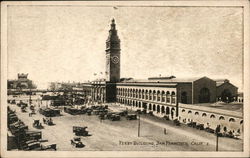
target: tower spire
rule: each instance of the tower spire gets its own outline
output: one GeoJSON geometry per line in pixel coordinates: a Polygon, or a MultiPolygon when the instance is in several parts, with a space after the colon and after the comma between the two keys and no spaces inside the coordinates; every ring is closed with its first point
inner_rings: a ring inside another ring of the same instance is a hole
{"type": "Polygon", "coordinates": [[[113,19],[115,18],[111,19],[111,23],[110,25],[111,27],[109,31],[109,35],[107,40],[106,41],[106,73],[106,81],[113,82],[119,82],[120,78],[120,40],[117,34],[115,19],[113,19]]]}
{"type": "Polygon", "coordinates": [[[115,18],[114,20],[114,17],[111,21],[111,30],[116,30],[115,18]]]}
{"type": "Polygon", "coordinates": [[[120,49],[120,40],[117,34],[116,26],[115,21],[115,20],[116,19],[112,18],[110,26],[111,26],[110,30],[109,31],[109,35],[107,40],[106,41],[106,49],[110,49],[112,46],[110,45],[113,45],[113,49],[114,48],[120,49]]]}

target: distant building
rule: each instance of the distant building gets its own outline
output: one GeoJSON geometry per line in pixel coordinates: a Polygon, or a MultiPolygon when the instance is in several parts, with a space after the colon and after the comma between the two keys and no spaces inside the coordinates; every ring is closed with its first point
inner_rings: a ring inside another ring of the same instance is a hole
{"type": "Polygon", "coordinates": [[[82,90],[82,84],[78,82],[50,82],[49,85],[48,89],[54,91],[58,91],[63,90],[61,91],[66,90],[70,91],[73,90],[80,90],[78,91],[82,90]]]}
{"type": "Polygon", "coordinates": [[[237,101],[238,93],[238,88],[229,82],[229,80],[225,79],[221,79],[223,80],[216,80],[216,89],[217,99],[218,101],[229,102],[237,101]]]}
{"type": "Polygon", "coordinates": [[[18,79],[16,80],[8,80],[7,83],[7,88],[10,89],[35,89],[37,88],[35,84],[34,85],[33,81],[28,79],[28,74],[21,73],[19,74],[18,72],[18,79]]]}
{"type": "Polygon", "coordinates": [[[244,102],[243,97],[243,92],[238,92],[238,99],[237,97],[238,100],[237,101],[241,103],[243,103],[244,102]]]}

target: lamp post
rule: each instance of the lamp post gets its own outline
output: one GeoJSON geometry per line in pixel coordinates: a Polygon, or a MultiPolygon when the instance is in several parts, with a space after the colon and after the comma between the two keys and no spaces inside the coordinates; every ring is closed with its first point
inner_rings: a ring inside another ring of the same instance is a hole
{"type": "Polygon", "coordinates": [[[138,137],[140,137],[140,113],[138,113],[138,137]]]}
{"type": "Polygon", "coordinates": [[[216,133],[216,151],[218,151],[218,133],[216,133]]]}
{"type": "Polygon", "coordinates": [[[216,128],[215,132],[216,136],[216,151],[218,151],[218,139],[220,130],[220,126],[219,124],[216,128]]]}

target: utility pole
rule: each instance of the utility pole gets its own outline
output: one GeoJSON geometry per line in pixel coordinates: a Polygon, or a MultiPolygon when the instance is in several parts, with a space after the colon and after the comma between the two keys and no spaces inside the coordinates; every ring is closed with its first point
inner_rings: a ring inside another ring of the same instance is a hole
{"type": "Polygon", "coordinates": [[[138,114],[139,118],[138,119],[138,137],[140,137],[140,114],[138,114]]]}
{"type": "Polygon", "coordinates": [[[218,140],[220,129],[220,125],[218,125],[215,130],[216,138],[216,151],[218,151],[218,140]]]}
{"type": "Polygon", "coordinates": [[[218,151],[218,133],[216,133],[216,151],[218,151]]]}

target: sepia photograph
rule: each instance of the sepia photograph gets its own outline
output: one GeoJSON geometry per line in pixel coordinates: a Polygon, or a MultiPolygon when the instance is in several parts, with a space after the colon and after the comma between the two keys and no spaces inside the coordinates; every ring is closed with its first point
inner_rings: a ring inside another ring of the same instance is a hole
{"type": "Polygon", "coordinates": [[[108,1],[78,2],[66,1],[50,2],[6,1],[1,3],[1,156],[6,157],[120,157],[177,157],[200,156],[249,157],[249,37],[249,1],[200,1],[157,1],[108,1]]]}

